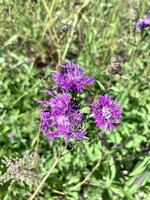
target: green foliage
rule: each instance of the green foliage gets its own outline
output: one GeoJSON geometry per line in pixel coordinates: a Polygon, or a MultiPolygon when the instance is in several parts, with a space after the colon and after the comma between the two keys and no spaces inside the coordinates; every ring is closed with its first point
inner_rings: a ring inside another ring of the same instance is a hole
{"type": "MultiPolygon", "coordinates": [[[[148,28],[141,32],[135,29],[135,24],[140,15],[141,18],[147,13],[149,2],[145,0],[119,0],[88,1],[79,14],[70,46],[67,52],[66,59],[74,61],[83,67],[89,75],[95,77],[97,81],[89,96],[89,102],[95,92],[96,95],[107,93],[111,94],[117,98],[121,105],[123,112],[122,122],[116,130],[107,134],[107,138],[102,139],[103,132],[96,128],[92,121],[88,125],[92,131],[88,131],[86,140],[77,144],[73,141],[59,163],[45,183],[41,193],[38,194],[36,199],[43,200],[67,199],[68,200],[121,200],[150,199],[150,157],[149,153],[150,147],[150,78],[150,45],[149,41],[150,33],[150,29],[148,28]],[[120,74],[110,76],[106,73],[106,69],[111,63],[112,58],[117,58],[121,64],[122,70],[120,74]],[[85,182],[81,185],[73,189],[73,187],[84,180],[91,172],[96,164],[97,167],[85,182]]],[[[0,161],[5,156],[23,157],[24,152],[32,153],[37,151],[40,158],[40,175],[43,176],[51,166],[55,157],[61,148],[61,143],[59,139],[53,142],[46,139],[39,131],[38,123],[40,106],[37,101],[46,98],[46,90],[52,90],[52,82],[50,76],[60,62],[72,31],[75,15],[83,3],[79,1],[51,0],[27,0],[23,1],[17,0],[2,0],[0,4],[0,98],[0,131],[1,129],[0,142],[1,146],[0,153],[0,161]],[[69,29],[63,32],[64,24],[69,24],[69,29]]],[[[26,200],[35,191],[36,187],[17,182],[14,183],[8,182],[0,186],[0,199],[9,200],[13,199],[26,200]]],[[[85,115],[89,113],[89,108],[86,104],[82,111],[85,115]]],[[[6,170],[1,161],[0,164],[2,175],[6,170]]]]}

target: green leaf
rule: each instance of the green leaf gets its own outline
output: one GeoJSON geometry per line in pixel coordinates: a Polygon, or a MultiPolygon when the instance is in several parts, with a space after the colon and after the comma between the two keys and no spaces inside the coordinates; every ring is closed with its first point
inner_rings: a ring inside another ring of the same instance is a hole
{"type": "Polygon", "coordinates": [[[112,86],[111,89],[116,92],[121,92],[120,89],[114,86],[112,86]]]}
{"type": "Polygon", "coordinates": [[[122,189],[117,187],[111,186],[111,190],[116,194],[123,198],[124,196],[123,191],[122,193],[122,189]]]}
{"type": "Polygon", "coordinates": [[[145,157],[145,159],[143,161],[136,165],[136,166],[132,173],[130,173],[130,176],[136,176],[142,173],[150,163],[150,157],[145,157]]]}
{"type": "Polygon", "coordinates": [[[13,35],[12,37],[7,40],[4,44],[4,47],[3,48],[10,45],[15,41],[16,41],[16,40],[18,36],[17,35],[13,35]]]}
{"type": "Polygon", "coordinates": [[[81,110],[81,113],[86,114],[90,113],[90,107],[86,106],[87,107],[83,107],[81,110]]]}
{"type": "Polygon", "coordinates": [[[146,181],[150,179],[150,172],[145,172],[140,176],[136,178],[138,179],[136,179],[134,184],[138,187],[136,188],[138,188],[145,184],[146,182],[146,181]]]}
{"type": "Polygon", "coordinates": [[[103,85],[100,81],[96,80],[96,81],[98,84],[101,90],[105,91],[105,87],[103,85]]]}

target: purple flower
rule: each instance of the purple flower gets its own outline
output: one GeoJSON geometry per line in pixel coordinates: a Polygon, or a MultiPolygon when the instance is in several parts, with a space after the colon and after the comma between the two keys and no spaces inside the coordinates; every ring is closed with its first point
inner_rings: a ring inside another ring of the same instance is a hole
{"type": "Polygon", "coordinates": [[[150,25],[150,14],[149,14],[143,19],[139,19],[136,25],[137,30],[138,29],[142,29],[150,25]]]}
{"type": "Polygon", "coordinates": [[[53,79],[58,87],[64,91],[71,90],[73,90],[79,92],[83,92],[85,86],[89,86],[94,84],[94,79],[93,79],[89,77],[84,75],[84,70],[82,69],[77,65],[71,62],[67,63],[66,63],[63,68],[59,71],[54,73],[53,75],[53,79]]]}
{"type": "Polygon", "coordinates": [[[64,94],[59,94],[50,99],[48,102],[51,108],[51,112],[53,116],[67,113],[70,110],[71,106],[71,98],[72,98],[70,94],[66,93],[68,94],[62,93],[64,94]]]}
{"type": "Polygon", "coordinates": [[[61,94],[57,94],[53,95],[53,97],[46,101],[40,101],[39,103],[43,105],[44,107],[40,112],[40,123],[42,132],[47,133],[50,139],[54,139],[58,137],[63,138],[65,139],[68,144],[71,138],[73,138],[77,140],[83,139],[85,134],[84,129],[83,131],[81,127],[83,116],[80,112],[79,108],[74,104],[71,94],[67,93],[63,93],[61,94]]]}
{"type": "Polygon", "coordinates": [[[121,109],[118,103],[113,97],[108,95],[103,95],[105,96],[97,96],[99,97],[95,100],[94,101],[92,105],[92,112],[94,115],[95,121],[98,127],[100,128],[104,128],[106,126],[108,130],[111,130],[115,128],[117,124],[121,123],[120,122],[121,116],[121,109]]]}

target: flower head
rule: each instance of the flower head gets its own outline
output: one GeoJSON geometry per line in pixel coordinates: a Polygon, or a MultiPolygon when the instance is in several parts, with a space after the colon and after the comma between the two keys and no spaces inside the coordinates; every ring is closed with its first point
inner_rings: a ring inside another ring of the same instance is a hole
{"type": "Polygon", "coordinates": [[[120,123],[121,115],[121,111],[120,107],[118,103],[112,96],[105,95],[103,96],[97,96],[99,97],[95,100],[94,101],[92,105],[92,113],[94,114],[95,120],[96,123],[99,128],[105,128],[103,127],[107,126],[107,129],[110,130],[114,129],[116,125],[120,123]]]}
{"type": "Polygon", "coordinates": [[[142,29],[149,26],[150,24],[150,14],[149,14],[143,19],[139,19],[136,25],[137,30],[138,29],[142,29]]]}
{"type": "Polygon", "coordinates": [[[70,94],[66,93],[66,95],[64,92],[63,94],[59,94],[55,96],[49,100],[49,104],[51,108],[51,112],[53,116],[67,113],[69,109],[70,111],[71,107],[71,98],[72,98],[70,94]]]}
{"type": "Polygon", "coordinates": [[[81,127],[83,116],[80,112],[79,107],[75,106],[70,93],[63,93],[61,94],[57,94],[48,100],[46,101],[40,101],[40,103],[46,107],[42,109],[40,113],[41,118],[40,120],[41,128],[42,132],[47,133],[50,139],[54,139],[58,137],[64,138],[66,141],[68,143],[72,137],[77,140],[79,139],[83,139],[84,137],[85,132],[83,131],[81,127]]]}
{"type": "Polygon", "coordinates": [[[60,71],[54,73],[53,75],[53,79],[59,88],[63,90],[63,91],[72,90],[79,92],[83,92],[85,86],[89,86],[94,84],[94,79],[93,79],[89,77],[84,75],[84,70],[82,69],[77,65],[71,62],[67,63],[66,63],[62,69],[60,69],[60,71]]]}

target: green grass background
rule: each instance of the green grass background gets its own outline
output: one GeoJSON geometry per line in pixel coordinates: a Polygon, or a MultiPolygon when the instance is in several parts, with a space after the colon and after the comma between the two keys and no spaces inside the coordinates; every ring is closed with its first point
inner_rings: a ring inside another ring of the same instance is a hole
{"type": "MultiPolygon", "coordinates": [[[[139,31],[135,29],[135,25],[138,19],[145,16],[150,9],[150,2],[146,0],[95,0],[91,1],[65,0],[4,0],[0,2],[0,131],[0,158],[7,156],[22,157],[25,152],[34,152],[38,150],[38,154],[40,159],[40,163],[37,167],[41,176],[49,169],[60,147],[60,140],[53,142],[46,140],[44,136],[39,134],[38,120],[40,107],[36,101],[46,98],[46,90],[52,88],[53,84],[49,75],[54,71],[56,66],[66,59],[76,62],[84,68],[88,74],[98,80],[98,84],[93,89],[96,95],[107,93],[111,94],[117,98],[121,105],[123,112],[122,122],[115,131],[107,135],[107,148],[101,144],[101,141],[97,139],[97,135],[102,133],[90,124],[90,130],[87,135],[89,140],[79,143],[76,149],[64,156],[47,181],[42,190],[43,193],[38,194],[36,198],[38,200],[68,199],[77,200],[130,200],[139,199],[150,200],[150,157],[149,153],[150,143],[150,31],[149,27],[143,31],[139,31]],[[110,153],[113,147],[112,143],[120,145],[123,145],[115,150],[115,155],[111,154],[104,159],[96,170],[83,185],[70,192],[69,189],[84,179],[91,171],[96,164],[103,151],[110,153]],[[106,73],[106,68],[111,62],[112,58],[119,58],[122,66],[122,70],[121,75],[112,76],[112,84],[109,86],[110,78],[106,73]],[[65,32],[63,32],[64,24],[69,24],[69,29],[65,32]],[[9,139],[9,132],[14,133],[13,140],[9,139]],[[39,137],[39,142],[37,147],[37,141],[39,137]],[[66,195],[61,195],[62,191],[66,195]]],[[[30,187],[24,183],[14,183],[10,189],[10,181],[0,186],[0,199],[17,200],[26,200],[35,189],[34,184],[30,187]]],[[[2,174],[5,170],[2,163],[1,163],[2,174]]]]}

